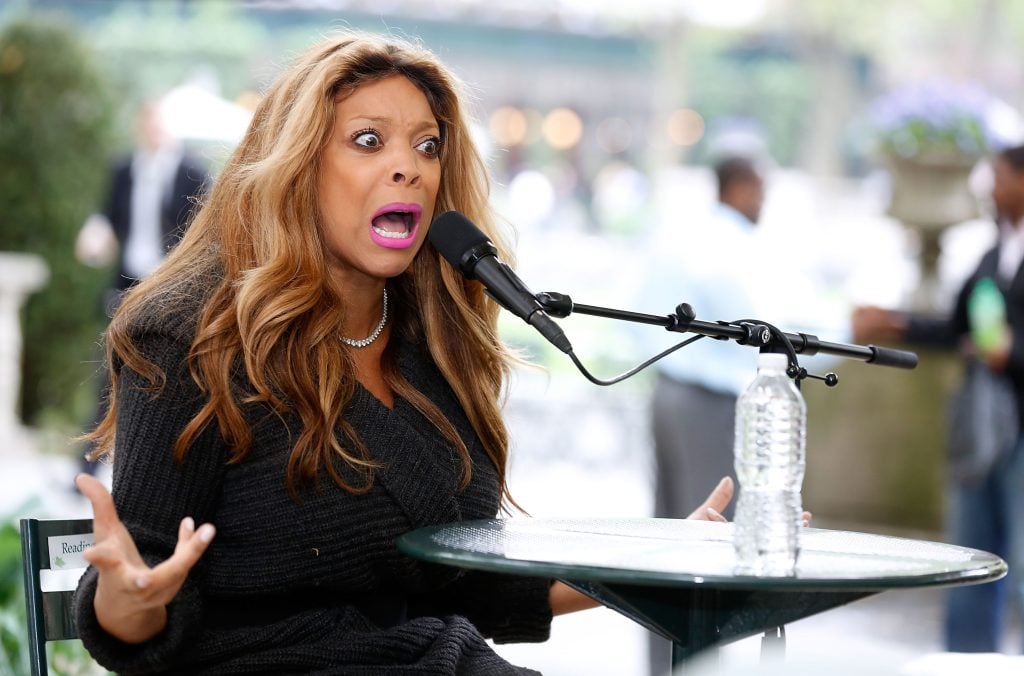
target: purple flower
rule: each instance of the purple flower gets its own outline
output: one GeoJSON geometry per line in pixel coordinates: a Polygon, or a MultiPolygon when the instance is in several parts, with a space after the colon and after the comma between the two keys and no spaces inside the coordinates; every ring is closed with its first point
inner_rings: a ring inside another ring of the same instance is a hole
{"type": "Polygon", "coordinates": [[[988,152],[994,145],[995,138],[986,121],[993,99],[977,85],[936,80],[930,80],[896,90],[876,101],[872,106],[871,117],[881,145],[886,150],[905,157],[913,157],[925,154],[979,156],[988,152]]]}

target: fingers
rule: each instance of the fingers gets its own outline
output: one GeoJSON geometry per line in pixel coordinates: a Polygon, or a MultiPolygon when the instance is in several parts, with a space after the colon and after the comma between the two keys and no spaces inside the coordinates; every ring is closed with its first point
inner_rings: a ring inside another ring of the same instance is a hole
{"type": "Polygon", "coordinates": [[[724,523],[728,521],[724,516],[712,507],[705,507],[706,520],[713,521],[722,522],[724,523]]]}
{"type": "Polygon", "coordinates": [[[75,479],[75,483],[82,495],[90,501],[94,517],[94,526],[100,531],[120,523],[111,494],[101,482],[91,475],[81,473],[75,479]]]}
{"type": "Polygon", "coordinates": [[[124,563],[125,559],[124,552],[119,547],[117,542],[112,539],[97,542],[94,546],[87,548],[82,555],[85,560],[101,571],[108,571],[124,563]]]}
{"type": "Polygon", "coordinates": [[[726,520],[721,513],[728,505],[733,497],[734,489],[734,485],[732,479],[728,477],[724,477],[718,484],[703,504],[694,511],[688,518],[701,520],[720,521],[724,522],[726,520]]]}
{"type": "MultiPolygon", "coordinates": [[[[728,522],[721,512],[728,506],[733,497],[735,488],[734,483],[730,477],[723,477],[703,504],[688,517],[693,519],[723,522],[728,522]]],[[[804,527],[809,527],[812,517],[812,512],[804,511],[801,516],[801,522],[804,527]]]]}
{"type": "Polygon", "coordinates": [[[723,477],[703,505],[705,508],[712,509],[719,514],[728,506],[732,499],[734,494],[734,483],[730,477],[723,477]]]}
{"type": "Polygon", "coordinates": [[[185,517],[179,525],[178,539],[173,556],[154,568],[148,568],[142,560],[130,536],[118,517],[112,496],[103,484],[88,474],[79,474],[75,480],[76,485],[93,507],[96,543],[82,555],[88,562],[103,572],[112,572],[119,568],[118,577],[129,576],[133,578],[126,584],[141,589],[151,589],[157,592],[166,587],[173,587],[172,596],[213,539],[215,530],[212,524],[205,524],[197,530],[192,517],[185,517]]]}
{"type": "Polygon", "coordinates": [[[156,589],[173,588],[175,593],[183,582],[188,573],[207,549],[215,534],[214,525],[207,523],[196,529],[192,517],[187,517],[180,523],[178,540],[174,553],[170,558],[153,568],[141,577],[138,583],[141,588],[151,588],[156,589]]]}
{"type": "Polygon", "coordinates": [[[184,540],[190,537],[195,530],[195,525],[192,517],[186,516],[181,522],[179,526],[178,539],[179,544],[183,540],[184,540]]]}
{"type": "Polygon", "coordinates": [[[143,609],[164,606],[177,595],[189,572],[212,541],[215,531],[212,524],[205,524],[196,530],[192,517],[185,517],[179,525],[178,540],[173,555],[162,563],[152,568],[148,567],[139,554],[127,532],[101,540],[84,554],[85,558],[100,571],[100,585],[110,606],[122,614],[136,613],[143,609]]]}
{"type": "MultiPolygon", "coordinates": [[[[703,504],[688,517],[694,519],[722,522],[728,522],[721,512],[728,506],[733,497],[735,489],[734,483],[730,477],[724,477],[718,484],[703,504]]],[[[812,517],[812,512],[804,511],[801,517],[801,522],[804,527],[809,527],[812,517]]]]}

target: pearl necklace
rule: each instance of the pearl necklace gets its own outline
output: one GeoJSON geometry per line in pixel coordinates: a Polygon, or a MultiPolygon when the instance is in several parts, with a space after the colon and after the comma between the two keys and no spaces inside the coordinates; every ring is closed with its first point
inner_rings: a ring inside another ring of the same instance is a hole
{"type": "Polygon", "coordinates": [[[339,336],[340,340],[345,344],[357,348],[363,348],[374,342],[380,335],[386,323],[388,316],[388,296],[385,288],[383,296],[383,310],[381,319],[374,330],[366,338],[360,339],[353,339],[343,336],[339,336]]]}

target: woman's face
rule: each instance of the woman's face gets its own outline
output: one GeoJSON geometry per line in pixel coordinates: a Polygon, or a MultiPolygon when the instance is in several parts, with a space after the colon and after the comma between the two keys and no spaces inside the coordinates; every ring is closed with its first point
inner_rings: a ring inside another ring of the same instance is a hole
{"type": "Polygon", "coordinates": [[[319,184],[319,201],[324,224],[329,264],[345,285],[374,285],[385,279],[397,276],[407,269],[423,242],[432,217],[441,174],[440,155],[440,129],[423,92],[405,77],[396,75],[361,85],[345,98],[336,103],[334,128],[324,149],[319,184]]]}

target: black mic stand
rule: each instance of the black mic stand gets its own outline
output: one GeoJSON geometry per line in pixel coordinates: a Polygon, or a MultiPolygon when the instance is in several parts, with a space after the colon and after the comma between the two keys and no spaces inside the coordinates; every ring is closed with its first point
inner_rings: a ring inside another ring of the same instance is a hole
{"type": "Polygon", "coordinates": [[[838,377],[832,373],[821,376],[812,375],[799,365],[797,355],[813,355],[821,353],[862,361],[867,363],[907,369],[914,369],[918,362],[916,353],[873,345],[859,345],[828,342],[808,333],[786,333],[762,320],[750,319],[711,322],[698,320],[692,307],[686,303],[679,304],[672,315],[654,315],[574,303],[568,295],[555,292],[543,292],[535,297],[549,315],[563,319],[573,312],[582,314],[663,327],[668,331],[698,334],[670,348],[627,372],[609,380],[599,379],[590,374],[572,351],[568,351],[569,356],[588,380],[599,385],[612,385],[634,375],[670,353],[704,337],[722,340],[733,340],[739,344],[758,347],[762,352],[786,352],[790,365],[786,372],[799,385],[800,381],[808,377],[821,380],[830,388],[838,383],[838,377]]]}
{"type": "MultiPolygon", "coordinates": [[[[698,334],[675,345],[627,372],[609,380],[599,379],[590,374],[570,348],[567,353],[584,376],[593,383],[608,386],[626,379],[671,353],[695,341],[705,337],[721,340],[733,340],[741,345],[756,346],[763,352],[781,352],[786,354],[789,362],[787,374],[798,388],[803,379],[810,377],[821,380],[829,387],[835,386],[839,380],[833,372],[820,377],[812,375],[799,365],[797,355],[811,355],[823,353],[874,364],[910,369],[917,366],[917,355],[911,352],[872,345],[858,345],[826,342],[813,335],[804,333],[786,333],[762,320],[752,319],[711,322],[697,320],[693,308],[687,303],[679,304],[672,315],[652,315],[574,303],[569,296],[554,292],[544,292],[535,296],[548,315],[565,319],[571,312],[662,327],[673,332],[698,334]]],[[[771,652],[785,651],[785,627],[781,625],[765,633],[761,646],[762,656],[771,652]]],[[[673,664],[676,664],[675,646],[673,652],[673,664]]]]}

